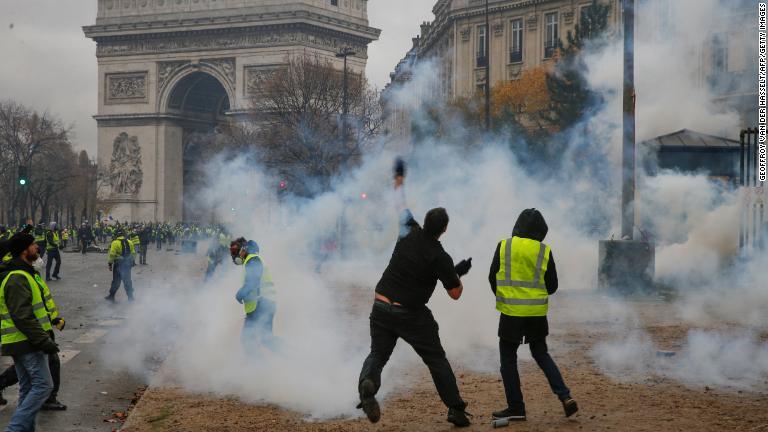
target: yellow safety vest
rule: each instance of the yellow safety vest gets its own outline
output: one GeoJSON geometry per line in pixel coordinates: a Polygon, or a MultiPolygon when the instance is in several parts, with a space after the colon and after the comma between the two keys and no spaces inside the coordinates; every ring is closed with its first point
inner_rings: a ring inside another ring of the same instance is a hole
{"type": "Polygon", "coordinates": [[[133,249],[134,253],[138,254],[139,250],[140,240],[138,236],[137,235],[133,235],[129,240],[133,246],[133,249]]]}
{"type": "MultiPolygon", "coordinates": [[[[248,298],[244,303],[245,314],[249,314],[255,311],[258,305],[258,299],[262,297],[274,299],[275,295],[274,286],[271,276],[266,266],[261,258],[258,254],[249,254],[244,261],[243,266],[245,267],[250,260],[254,258],[259,258],[262,262],[262,273],[260,283],[260,291],[261,295],[255,298],[248,298]]],[[[245,282],[246,272],[244,270],[243,277],[243,285],[245,282]]]]}
{"type": "Polygon", "coordinates": [[[59,236],[57,232],[53,231],[51,234],[52,242],[49,242],[46,247],[47,250],[53,250],[58,249],[59,245],[59,236]]]}
{"type": "Polygon", "coordinates": [[[49,289],[47,285],[39,274],[35,274],[34,278],[43,291],[43,299],[51,321],[59,316],[58,310],[49,289]]]}
{"type": "Polygon", "coordinates": [[[46,240],[46,236],[44,231],[43,233],[34,235],[34,241],[37,243],[45,242],[46,240]]]}
{"type": "Polygon", "coordinates": [[[545,283],[544,277],[550,257],[550,248],[545,244],[534,240],[517,237],[513,237],[509,239],[502,240],[500,248],[500,268],[496,275],[496,308],[502,313],[509,316],[523,317],[546,316],[548,309],[548,294],[545,283]]]}
{"type": "Polygon", "coordinates": [[[62,233],[62,239],[66,241],[69,237],[68,230],[63,230],[62,233]]]}
{"type": "Polygon", "coordinates": [[[2,262],[5,263],[10,262],[12,260],[12,256],[10,252],[9,252],[2,258],[2,262]]]}
{"type": "Polygon", "coordinates": [[[17,329],[11,317],[5,301],[5,289],[7,282],[12,275],[19,274],[25,276],[30,286],[32,294],[32,306],[34,315],[44,331],[52,331],[52,326],[50,320],[49,314],[44,303],[41,288],[37,283],[34,277],[26,271],[20,270],[16,270],[11,272],[5,277],[0,286],[0,344],[7,345],[24,341],[29,338],[17,329]]]}

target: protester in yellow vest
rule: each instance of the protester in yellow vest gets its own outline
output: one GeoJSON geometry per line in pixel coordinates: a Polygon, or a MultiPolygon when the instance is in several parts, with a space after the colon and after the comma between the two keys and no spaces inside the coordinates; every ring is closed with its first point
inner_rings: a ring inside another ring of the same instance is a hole
{"type": "Polygon", "coordinates": [[[61,264],[61,256],[59,251],[61,247],[60,241],[60,237],[57,224],[56,222],[50,222],[50,228],[46,234],[46,248],[48,256],[46,266],[46,281],[51,281],[51,277],[57,280],[61,279],[59,275],[61,264]],[[51,275],[51,268],[55,260],[55,265],[53,275],[51,275]]]}
{"type": "Polygon", "coordinates": [[[3,356],[12,356],[20,383],[20,401],[5,430],[34,430],[36,415],[53,390],[53,382],[49,366],[49,355],[55,354],[60,350],[48,333],[52,330],[50,318],[44,302],[43,291],[34,278],[35,272],[33,264],[39,256],[37,243],[32,235],[21,233],[11,238],[10,248],[13,258],[0,276],[0,350],[3,356]]]}
{"type": "Polygon", "coordinates": [[[520,379],[517,368],[517,350],[520,344],[528,343],[533,357],[546,376],[552,390],[562,402],[566,418],[578,412],[578,406],[565,383],[557,366],[549,354],[546,342],[548,331],[548,297],[558,289],[557,273],[551,250],[543,241],[548,231],[547,225],[541,213],[535,209],[526,209],[519,216],[513,230],[511,238],[501,240],[497,246],[490,269],[489,280],[496,299],[496,308],[501,313],[498,332],[501,362],[501,371],[508,408],[491,413],[495,419],[526,420],[525,407],[520,386],[520,379]]]}
{"type": "Polygon", "coordinates": [[[276,340],[273,334],[273,321],[276,309],[274,285],[270,274],[259,253],[259,247],[256,241],[239,238],[230,244],[230,252],[236,265],[244,265],[243,284],[236,294],[236,300],[244,305],[245,319],[242,335],[242,340],[245,347],[251,353],[261,344],[272,350],[276,349],[276,340]]]}
{"type": "Polygon", "coordinates": [[[134,301],[131,275],[131,270],[135,262],[134,257],[135,253],[132,243],[125,238],[125,232],[121,229],[115,230],[115,237],[110,246],[108,257],[108,269],[113,272],[113,278],[109,293],[105,298],[107,301],[115,302],[115,295],[122,282],[129,301],[134,301]]]}

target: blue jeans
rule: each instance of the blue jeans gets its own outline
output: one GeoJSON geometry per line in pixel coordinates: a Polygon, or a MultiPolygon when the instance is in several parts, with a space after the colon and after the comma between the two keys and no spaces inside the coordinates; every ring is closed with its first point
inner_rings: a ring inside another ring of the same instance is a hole
{"type": "Polygon", "coordinates": [[[131,270],[133,266],[133,263],[130,257],[114,262],[113,267],[113,278],[108,296],[114,297],[118,290],[122,282],[128,298],[133,300],[133,290],[131,276],[131,270]]]}
{"type": "Polygon", "coordinates": [[[241,336],[242,343],[248,354],[255,354],[259,345],[263,345],[274,352],[277,347],[277,340],[273,334],[273,322],[276,311],[276,305],[274,301],[264,298],[259,298],[256,311],[246,315],[243,330],[241,336]]]}
{"type": "Polygon", "coordinates": [[[48,398],[53,389],[53,382],[48,363],[48,355],[37,351],[25,355],[13,356],[14,363],[19,381],[19,396],[17,408],[4,432],[34,432],[37,413],[48,398]]]}
{"type": "MultiPolygon", "coordinates": [[[[499,339],[501,363],[500,371],[502,376],[508,408],[525,410],[519,375],[517,367],[517,353],[519,343],[499,339]]],[[[570,397],[570,390],[566,387],[559,369],[549,354],[545,338],[528,342],[534,359],[545,375],[553,392],[557,395],[560,400],[564,400],[570,397]]]]}

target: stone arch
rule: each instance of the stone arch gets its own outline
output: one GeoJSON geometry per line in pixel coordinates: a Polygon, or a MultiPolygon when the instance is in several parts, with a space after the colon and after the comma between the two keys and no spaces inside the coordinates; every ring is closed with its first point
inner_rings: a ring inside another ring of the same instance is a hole
{"type": "Polygon", "coordinates": [[[197,77],[204,79],[208,77],[212,78],[225,92],[228,105],[228,110],[234,109],[235,100],[234,60],[231,65],[229,62],[221,62],[219,67],[206,63],[196,63],[174,64],[161,66],[173,71],[171,72],[166,71],[167,76],[160,75],[158,79],[160,96],[158,99],[158,105],[157,110],[161,113],[167,113],[175,109],[171,107],[172,97],[178,91],[180,86],[191,84],[190,81],[197,77]]]}

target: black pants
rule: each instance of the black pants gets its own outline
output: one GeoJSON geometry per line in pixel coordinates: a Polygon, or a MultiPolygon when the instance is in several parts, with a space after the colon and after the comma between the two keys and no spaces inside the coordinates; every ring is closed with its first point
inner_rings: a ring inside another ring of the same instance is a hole
{"type": "Polygon", "coordinates": [[[53,277],[58,277],[61,264],[61,258],[60,253],[58,249],[52,249],[48,251],[48,257],[46,265],[46,279],[51,279],[51,269],[54,259],[56,263],[53,272],[53,277]]]}
{"type": "MultiPolygon", "coordinates": [[[[520,343],[499,339],[501,363],[501,373],[504,385],[508,408],[515,409],[525,409],[517,365],[517,350],[520,343]]],[[[534,359],[545,375],[553,392],[562,400],[570,398],[570,391],[565,384],[557,366],[549,354],[545,338],[529,342],[531,353],[534,359]]]]}
{"type": "Polygon", "coordinates": [[[364,363],[361,372],[359,382],[368,379],[372,380],[377,392],[381,384],[381,372],[389,359],[399,338],[410,344],[428,367],[440,397],[444,404],[450,408],[464,409],[466,405],[460,395],[454,374],[441,344],[438,331],[438,325],[429,309],[425,307],[421,309],[413,310],[387,304],[379,301],[375,301],[370,317],[371,351],[364,363]]]}
{"type": "MultiPolygon", "coordinates": [[[[60,386],[60,381],[61,365],[58,353],[48,355],[49,366],[53,382],[53,390],[48,399],[51,401],[56,399],[60,386]]],[[[0,392],[6,388],[14,385],[18,383],[18,378],[15,367],[13,364],[0,374],[0,392]]]]}
{"type": "Polygon", "coordinates": [[[148,244],[144,243],[140,244],[140,263],[146,265],[147,263],[147,258],[148,244]]]}
{"type": "Polygon", "coordinates": [[[44,242],[38,242],[37,245],[38,245],[38,249],[39,255],[41,259],[44,258],[44,257],[46,253],[46,243],[44,242]]]}
{"type": "Polygon", "coordinates": [[[162,246],[162,240],[158,239],[157,241],[156,239],[156,248],[159,252],[161,250],[162,246]]]}
{"type": "Polygon", "coordinates": [[[113,265],[113,277],[109,294],[110,297],[114,297],[120,286],[121,282],[122,282],[128,298],[133,300],[133,290],[131,276],[132,263],[129,256],[122,261],[116,262],[113,265]]]}
{"type": "Polygon", "coordinates": [[[81,248],[81,252],[84,256],[86,254],[89,242],[88,240],[80,240],[81,248]]]}

